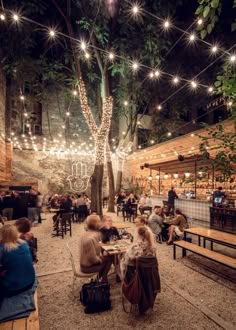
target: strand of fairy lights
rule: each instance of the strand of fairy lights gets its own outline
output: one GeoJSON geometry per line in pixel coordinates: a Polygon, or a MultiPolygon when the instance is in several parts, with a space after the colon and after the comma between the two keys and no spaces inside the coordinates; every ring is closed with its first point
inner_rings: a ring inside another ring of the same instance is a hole
{"type": "MultiPolygon", "coordinates": [[[[90,47],[100,51],[106,54],[109,60],[113,61],[115,58],[120,59],[127,61],[135,73],[139,68],[144,68],[150,70],[149,74],[149,78],[153,79],[154,78],[159,78],[161,74],[172,78],[172,83],[176,85],[182,81],[186,82],[190,85],[193,90],[200,86],[208,89],[208,92],[213,93],[213,87],[191,80],[176,76],[161,70],[156,70],[146,65],[142,64],[135,60],[131,61],[124,57],[109,51],[105,50],[93,45],[87,45],[85,41],[80,41],[79,39],[73,38],[59,31],[56,31],[42,24],[28,18],[22,16],[18,16],[18,15],[14,13],[12,17],[14,21],[19,22],[21,18],[29,22],[37,25],[48,31],[48,35],[52,38],[56,38],[58,34],[59,35],[80,43],[80,47],[85,53],[85,57],[88,57],[89,53],[86,50],[90,47]]],[[[230,60],[233,64],[236,60],[236,55],[232,54],[230,60]]]]}
{"type": "MultiPolygon", "coordinates": [[[[134,17],[137,17],[143,13],[144,13],[154,18],[162,23],[164,31],[165,30],[170,30],[168,29],[173,28],[175,29],[183,34],[188,36],[190,42],[199,41],[203,43],[211,48],[211,52],[214,53],[221,52],[229,56],[233,56],[232,54],[220,47],[216,44],[212,44],[198,37],[195,33],[191,32],[188,32],[188,30],[184,30],[173,24],[170,19],[165,19],[144,9],[140,4],[135,4],[129,3],[132,5],[131,6],[130,10],[134,17]]],[[[195,22],[198,26],[201,26],[204,22],[203,18],[199,17],[195,22]]],[[[232,58],[233,63],[236,59],[232,58]]]]}
{"type": "MultiPolygon", "coordinates": [[[[209,87],[206,85],[200,84],[192,80],[185,79],[174,76],[168,73],[161,71],[150,72],[150,78],[157,77],[161,74],[165,74],[173,78],[173,83],[177,84],[180,80],[182,80],[186,82],[190,82],[192,87],[195,88],[198,86],[201,86],[208,87],[208,91],[211,92],[213,91],[213,87],[209,87]]],[[[110,60],[113,60],[115,57],[125,59],[124,57],[115,54],[110,52],[105,51],[97,47],[93,47],[101,51],[103,51],[107,53],[110,60]]],[[[134,61],[129,61],[130,64],[132,64],[133,69],[136,70],[140,67],[151,68],[147,66],[134,61]]],[[[56,34],[60,34],[62,35],[70,38],[70,37],[60,32],[54,32],[56,31],[50,29],[49,34],[52,38],[56,36],[56,34]]],[[[45,26],[41,24],[26,18],[24,18],[24,19],[40,25],[40,26],[45,28],[45,26]]],[[[15,14],[14,13],[13,18],[15,21],[19,21],[19,17],[15,14]]],[[[86,45],[82,43],[81,47],[84,51],[86,49],[86,45]]],[[[230,62],[234,62],[235,58],[233,54],[230,62]]],[[[74,40],[78,41],[77,39],[73,38],[74,40]]],[[[183,29],[182,32],[186,32],[183,29]]]]}

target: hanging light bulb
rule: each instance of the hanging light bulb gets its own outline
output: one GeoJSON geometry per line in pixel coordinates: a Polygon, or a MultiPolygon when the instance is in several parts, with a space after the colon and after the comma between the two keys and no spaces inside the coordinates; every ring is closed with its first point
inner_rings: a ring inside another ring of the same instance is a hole
{"type": "Polygon", "coordinates": [[[165,29],[168,29],[170,26],[170,21],[168,20],[166,20],[163,25],[165,29]]]}
{"type": "Polygon", "coordinates": [[[211,93],[212,93],[214,89],[211,85],[208,89],[208,92],[211,93]]]}
{"type": "Polygon", "coordinates": [[[3,14],[0,14],[0,18],[3,22],[4,21],[6,17],[5,18],[5,14],[1,13],[3,14]]]}
{"type": "Polygon", "coordinates": [[[137,71],[139,67],[139,63],[135,61],[132,63],[132,69],[135,71],[137,71]]]}
{"type": "Polygon", "coordinates": [[[66,113],[66,116],[70,116],[70,112],[68,110],[66,113]]]}
{"type": "Polygon", "coordinates": [[[161,110],[162,108],[161,104],[160,106],[159,104],[157,107],[158,110],[161,110]]]}
{"type": "Polygon", "coordinates": [[[191,84],[192,88],[195,88],[193,89],[197,88],[197,83],[195,81],[191,81],[191,84]]]}
{"type": "Polygon", "coordinates": [[[195,34],[191,33],[193,34],[190,34],[189,38],[190,42],[196,41],[195,40],[196,38],[195,34]]]}
{"type": "Polygon", "coordinates": [[[230,62],[232,62],[232,63],[236,61],[236,55],[231,55],[230,58],[230,62]]]}
{"type": "Polygon", "coordinates": [[[179,78],[177,76],[173,78],[173,82],[174,84],[178,84],[179,82],[179,78]]]}
{"type": "Polygon", "coordinates": [[[57,35],[56,34],[55,30],[51,29],[49,31],[49,36],[53,38],[57,35]]]}
{"type": "Polygon", "coordinates": [[[152,80],[154,78],[154,74],[155,73],[151,72],[150,71],[149,76],[152,80]]]}
{"type": "Polygon", "coordinates": [[[191,174],[189,173],[191,172],[185,172],[184,174],[186,178],[189,178],[191,174]]]}
{"type": "Polygon", "coordinates": [[[124,101],[123,105],[124,103],[124,106],[128,106],[128,101],[124,101]]]}
{"type": "Polygon", "coordinates": [[[158,174],[156,174],[156,179],[159,180],[160,179],[160,175],[158,174]]]}
{"type": "Polygon", "coordinates": [[[157,69],[154,73],[154,74],[156,78],[160,76],[160,71],[158,70],[157,69]]]}
{"type": "Polygon", "coordinates": [[[168,179],[169,178],[169,174],[167,173],[164,174],[164,179],[168,179]]]}
{"type": "Polygon", "coordinates": [[[177,179],[178,177],[178,173],[177,172],[173,174],[174,178],[177,179]]]}
{"type": "Polygon", "coordinates": [[[18,22],[19,20],[19,15],[15,13],[14,13],[12,17],[15,22],[18,22]]]}
{"type": "Polygon", "coordinates": [[[199,26],[202,25],[203,21],[202,17],[201,19],[200,17],[197,21],[197,23],[199,26]]]}
{"type": "Polygon", "coordinates": [[[149,175],[148,180],[151,181],[152,181],[152,175],[149,175]]]}
{"type": "Polygon", "coordinates": [[[109,59],[112,60],[113,60],[115,56],[111,51],[108,56],[109,59]]]}
{"type": "Polygon", "coordinates": [[[80,46],[83,51],[87,50],[86,49],[86,43],[83,41],[81,41],[80,46]]]}
{"type": "Polygon", "coordinates": [[[24,95],[20,95],[20,100],[24,101],[25,99],[24,95]]]}
{"type": "Polygon", "coordinates": [[[73,96],[77,96],[78,94],[77,90],[73,90],[72,93],[73,96]]]}
{"type": "Polygon", "coordinates": [[[215,44],[211,49],[212,53],[216,53],[218,50],[218,48],[215,44]]]}
{"type": "Polygon", "coordinates": [[[87,51],[85,54],[85,58],[88,59],[90,58],[90,55],[87,51]]]}
{"type": "Polygon", "coordinates": [[[168,132],[167,135],[169,137],[173,134],[170,132],[168,132]]]}
{"type": "Polygon", "coordinates": [[[131,10],[132,14],[135,16],[137,16],[138,15],[140,11],[140,7],[136,4],[134,5],[133,6],[131,10]]]}

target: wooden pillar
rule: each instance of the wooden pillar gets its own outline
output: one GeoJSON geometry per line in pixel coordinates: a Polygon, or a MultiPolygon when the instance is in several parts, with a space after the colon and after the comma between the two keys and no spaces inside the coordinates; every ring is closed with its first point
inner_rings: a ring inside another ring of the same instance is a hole
{"type": "Polygon", "coordinates": [[[5,148],[6,152],[5,165],[5,176],[6,180],[11,180],[12,176],[12,159],[13,155],[12,144],[10,142],[6,142],[5,148]]]}

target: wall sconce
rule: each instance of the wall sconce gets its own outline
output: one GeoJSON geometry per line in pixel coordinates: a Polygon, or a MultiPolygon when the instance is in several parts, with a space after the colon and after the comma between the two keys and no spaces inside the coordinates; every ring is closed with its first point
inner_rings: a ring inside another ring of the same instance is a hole
{"type": "Polygon", "coordinates": [[[167,173],[164,174],[164,179],[168,179],[169,178],[169,174],[167,173]]]}
{"type": "Polygon", "coordinates": [[[185,175],[186,178],[189,178],[191,174],[189,173],[191,172],[186,172],[185,175]]]}
{"type": "Polygon", "coordinates": [[[173,174],[174,178],[177,179],[178,177],[178,173],[177,172],[173,174]]]}

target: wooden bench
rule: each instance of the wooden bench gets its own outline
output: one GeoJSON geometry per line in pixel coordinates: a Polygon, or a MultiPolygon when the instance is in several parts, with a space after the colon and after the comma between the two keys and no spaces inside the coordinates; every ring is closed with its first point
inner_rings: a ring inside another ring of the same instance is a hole
{"type": "Polygon", "coordinates": [[[233,269],[236,269],[236,259],[228,256],[223,255],[217,252],[209,250],[203,247],[184,241],[175,241],[173,247],[173,258],[176,259],[176,247],[178,247],[182,248],[182,257],[185,257],[187,253],[186,252],[186,251],[190,251],[199,255],[205,257],[210,260],[217,262],[221,264],[229,267],[233,269]]]}
{"type": "Polygon", "coordinates": [[[0,323],[0,330],[38,330],[40,329],[39,324],[38,307],[37,294],[37,290],[34,295],[34,299],[36,310],[30,313],[31,314],[27,317],[19,319],[6,322],[0,323]]]}
{"type": "Polygon", "coordinates": [[[203,238],[203,245],[205,248],[206,244],[206,240],[207,240],[211,242],[211,250],[213,250],[213,244],[214,242],[231,248],[236,248],[236,235],[231,234],[211,229],[198,227],[196,228],[191,228],[184,230],[184,234],[186,238],[186,234],[190,234],[198,236],[198,244],[200,247],[201,243],[201,238],[203,238]]]}

